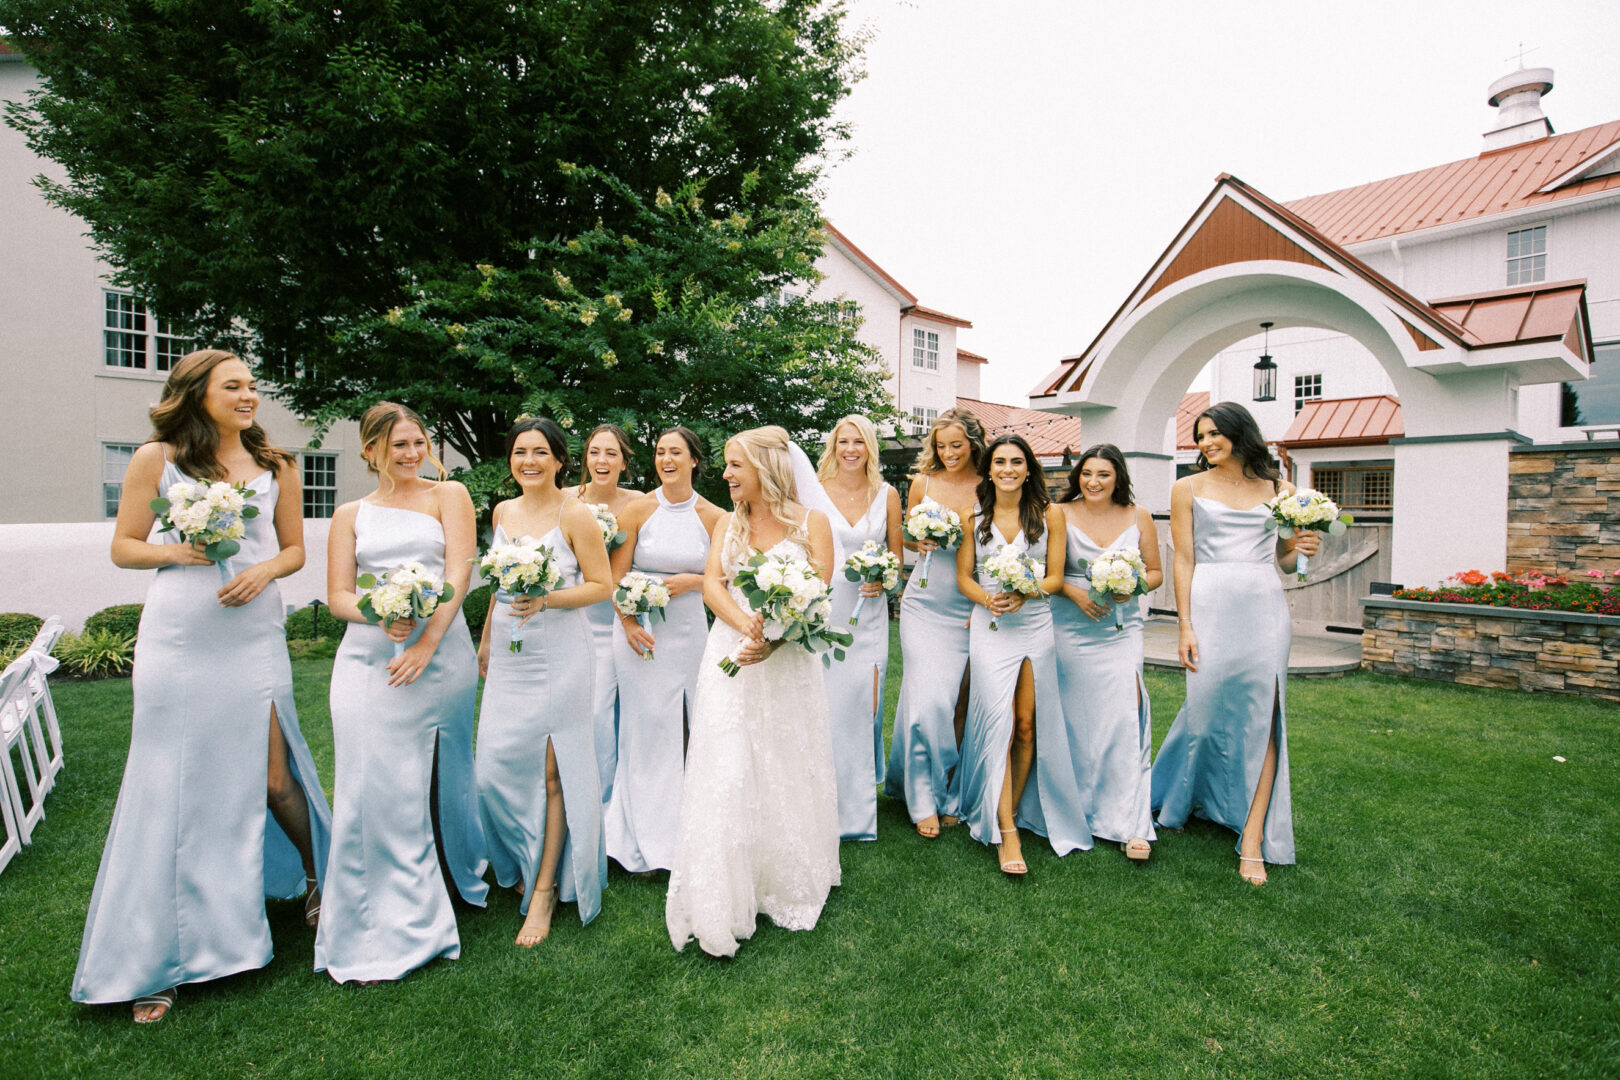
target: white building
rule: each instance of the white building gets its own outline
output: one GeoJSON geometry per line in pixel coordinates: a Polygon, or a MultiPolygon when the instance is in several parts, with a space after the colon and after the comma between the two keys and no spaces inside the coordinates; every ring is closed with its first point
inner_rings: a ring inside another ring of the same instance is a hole
{"type": "Polygon", "coordinates": [[[1141,460],[1144,498],[1163,508],[1180,451],[1173,417],[1183,394],[1205,367],[1212,400],[1240,401],[1254,412],[1267,439],[1288,450],[1297,483],[1340,484],[1350,501],[1382,498],[1395,523],[1392,555],[1395,580],[1432,583],[1461,565],[1504,566],[1508,450],[1512,445],[1605,437],[1620,427],[1620,120],[1556,136],[1539,103],[1553,85],[1550,69],[1517,70],[1491,86],[1488,101],[1499,113],[1478,157],[1283,204],[1226,175],[1086,351],[1066,359],[1031,392],[1031,405],[1081,415],[1091,441],[1113,440],[1141,460]],[[1266,336],[1260,324],[1272,323],[1267,351],[1276,365],[1274,400],[1256,400],[1256,369],[1266,336]],[[1447,549],[1432,542],[1433,506],[1448,506],[1447,549]]]}
{"type": "MultiPolygon", "coordinates": [[[[60,183],[66,176],[57,164],[34,155],[19,132],[0,123],[0,329],[0,430],[11,466],[0,486],[0,523],[104,521],[115,515],[125,467],[133,450],[151,434],[146,411],[158,401],[169,367],[190,347],[136,297],[107,283],[110,267],[96,257],[82,221],[48,203],[33,181],[42,174],[60,183]]],[[[258,416],[274,444],[298,451],[303,470],[305,517],[329,517],[336,504],[369,491],[354,423],[334,425],[317,449],[309,446],[314,430],[266,394],[258,416]]],[[[40,82],[34,68],[0,41],[0,101],[20,100],[40,82]]]]}

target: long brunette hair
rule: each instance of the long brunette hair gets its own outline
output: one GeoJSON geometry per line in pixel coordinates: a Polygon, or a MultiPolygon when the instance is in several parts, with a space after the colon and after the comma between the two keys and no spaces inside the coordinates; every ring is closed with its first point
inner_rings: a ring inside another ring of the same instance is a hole
{"type": "Polygon", "coordinates": [[[1026,543],[1032,545],[1045,534],[1045,512],[1051,502],[1044,481],[1044,471],[1026,440],[1019,435],[1008,433],[998,437],[986,448],[979,471],[981,478],[976,490],[976,496],[980,509],[980,519],[977,534],[980,543],[990,542],[994,518],[996,487],[991,475],[992,462],[995,450],[1002,445],[1015,445],[1024,455],[1027,468],[1026,477],[1020,489],[1019,518],[1026,543]]]}
{"type": "Polygon", "coordinates": [[[1133,500],[1132,486],[1123,453],[1114,444],[1098,444],[1084,450],[1068,475],[1065,489],[1057,501],[1063,504],[1081,499],[1080,481],[1082,469],[1088,460],[1095,458],[1107,463],[1114,469],[1115,479],[1111,500],[1114,504],[1124,507],[1131,507],[1133,500]]]}
{"type": "MultiPolygon", "coordinates": [[[[160,402],[148,411],[154,431],[150,439],[174,447],[174,464],[182,473],[201,480],[220,481],[226,479],[227,471],[218,460],[219,432],[215,423],[206,413],[204,405],[213,370],[224,361],[241,359],[235,354],[218,348],[192,351],[181,358],[167,378],[160,402]]],[[[241,443],[258,466],[274,472],[295,460],[291,454],[271,445],[263,428],[255,421],[239,435],[241,443]]]]}
{"type": "MultiPolygon", "coordinates": [[[[1213,405],[1199,414],[1194,423],[1195,443],[1199,422],[1206,418],[1213,422],[1218,433],[1226,437],[1232,443],[1233,455],[1240,461],[1244,476],[1272,481],[1275,486],[1280,476],[1279,468],[1268,449],[1257,422],[1246,407],[1234,402],[1223,402],[1213,405]]],[[[1199,472],[1211,468],[1201,451],[1195,463],[1199,472]]]]}
{"type": "Polygon", "coordinates": [[[554,486],[560,489],[564,486],[564,474],[571,464],[566,437],[560,426],[551,419],[543,417],[524,417],[515,422],[508,433],[506,443],[506,459],[510,473],[512,455],[517,437],[525,432],[534,431],[540,433],[546,442],[550,452],[558,464],[554,476],[554,486]]]}

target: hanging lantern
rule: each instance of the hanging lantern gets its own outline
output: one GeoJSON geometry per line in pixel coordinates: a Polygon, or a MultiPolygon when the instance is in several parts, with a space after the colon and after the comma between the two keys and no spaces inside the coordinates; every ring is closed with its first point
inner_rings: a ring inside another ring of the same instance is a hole
{"type": "Polygon", "coordinates": [[[1253,400],[1257,402],[1267,402],[1276,400],[1276,380],[1277,366],[1269,352],[1269,329],[1275,324],[1269,320],[1260,324],[1265,333],[1263,353],[1254,367],[1253,386],[1253,400]]]}

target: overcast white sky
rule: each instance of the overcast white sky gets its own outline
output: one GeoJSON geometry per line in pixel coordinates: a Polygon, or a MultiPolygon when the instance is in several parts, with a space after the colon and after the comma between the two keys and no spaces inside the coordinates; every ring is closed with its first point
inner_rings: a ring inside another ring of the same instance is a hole
{"type": "Polygon", "coordinates": [[[1620,4],[1617,0],[1272,2],[1181,3],[1084,0],[850,0],[852,26],[868,28],[867,71],[842,110],[854,127],[853,156],[827,173],[823,209],[832,222],[927,305],[974,321],[958,343],[990,358],[981,389],[986,399],[1024,405],[1027,389],[1060,358],[1084,348],[1225,171],[1284,201],[1477,155],[1496,111],[1485,103],[1488,84],[1514,69],[1521,41],[1527,67],[1553,67],[1556,85],[1542,104],[1557,133],[1620,119],[1620,4]]]}

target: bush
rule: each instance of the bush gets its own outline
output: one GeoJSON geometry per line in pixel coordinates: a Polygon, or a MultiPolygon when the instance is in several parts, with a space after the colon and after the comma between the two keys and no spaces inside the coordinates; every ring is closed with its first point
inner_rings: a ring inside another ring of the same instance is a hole
{"type": "Polygon", "coordinates": [[[101,632],[105,632],[128,638],[132,642],[136,639],[143,604],[124,604],[111,606],[98,611],[87,619],[84,628],[84,635],[101,632]]]}
{"type": "Polygon", "coordinates": [[[463,612],[471,635],[476,642],[481,635],[484,623],[486,621],[494,590],[493,586],[486,584],[469,592],[463,604],[463,612]]]}
{"type": "Polygon", "coordinates": [[[133,635],[123,635],[110,630],[87,628],[83,634],[64,633],[53,652],[67,674],[86,679],[102,678],[126,674],[132,666],[135,639],[133,635]]]}
{"type": "Polygon", "coordinates": [[[315,609],[307,605],[295,611],[286,618],[285,626],[286,636],[289,642],[302,640],[306,641],[316,638],[326,638],[337,639],[341,638],[346,628],[346,622],[332,615],[328,606],[323,604],[319,610],[319,622],[315,625],[315,609]]]}
{"type": "Polygon", "coordinates": [[[335,657],[339,643],[337,639],[330,637],[322,637],[316,640],[304,639],[289,639],[287,643],[290,659],[295,661],[304,660],[330,660],[335,657]]]}
{"type": "Polygon", "coordinates": [[[30,644],[43,624],[43,618],[25,613],[0,613],[0,652],[20,649],[30,644]]]}

